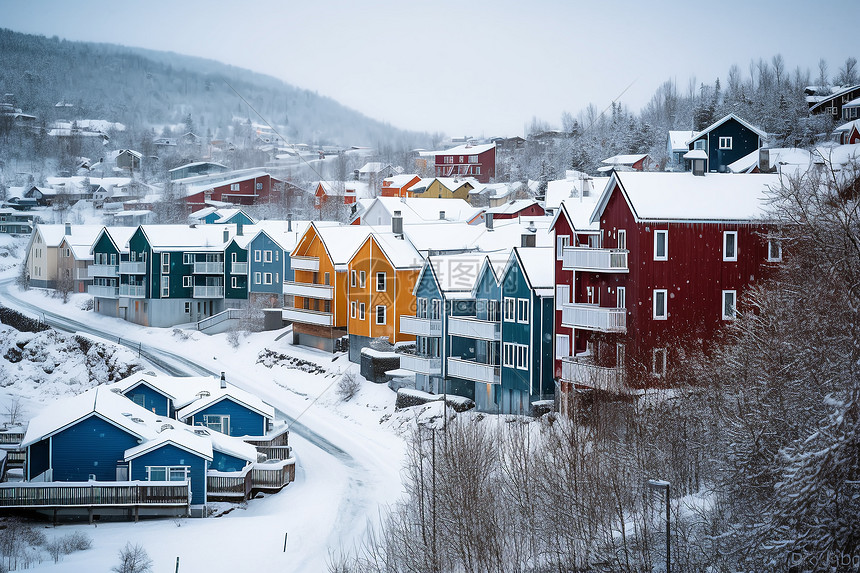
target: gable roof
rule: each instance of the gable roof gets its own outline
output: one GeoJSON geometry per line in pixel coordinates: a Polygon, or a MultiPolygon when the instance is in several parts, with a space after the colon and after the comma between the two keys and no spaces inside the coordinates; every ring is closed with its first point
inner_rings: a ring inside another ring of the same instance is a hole
{"type": "Polygon", "coordinates": [[[536,200],[532,199],[522,199],[518,200],[514,200],[499,206],[487,209],[485,213],[498,214],[513,214],[526,209],[534,205],[540,206],[536,200]]]}
{"type": "Polygon", "coordinates": [[[368,240],[373,240],[394,269],[417,269],[423,266],[424,260],[422,256],[405,236],[401,237],[390,232],[379,232],[375,231],[368,235],[366,239],[360,243],[350,258],[350,263],[368,240]]]}
{"type": "Polygon", "coordinates": [[[595,222],[599,220],[612,194],[617,191],[621,193],[637,221],[684,221],[695,222],[718,221],[734,221],[743,222],[766,219],[769,199],[769,188],[781,185],[777,174],[747,174],[743,175],[714,173],[703,176],[696,176],[690,173],[655,172],[651,173],[629,172],[613,172],[612,178],[600,198],[592,214],[591,221],[595,222]]]}
{"type": "Polygon", "coordinates": [[[442,151],[435,152],[436,155],[476,155],[495,148],[495,143],[488,143],[490,144],[471,145],[467,144],[461,145],[442,151]]]}
{"type": "Polygon", "coordinates": [[[812,113],[825,106],[832,101],[843,96],[844,95],[856,90],[860,90],[860,84],[847,86],[840,89],[830,94],[823,96],[810,106],[809,111],[812,113]]]}
{"type": "Polygon", "coordinates": [[[732,119],[733,119],[748,129],[757,134],[760,138],[765,139],[767,138],[767,134],[763,131],[737,116],[733,113],[729,113],[729,114],[700,131],[696,133],[687,140],[686,144],[688,145],[721,125],[732,119]]]}
{"type": "Polygon", "coordinates": [[[687,150],[687,142],[694,136],[696,132],[691,130],[670,130],[668,133],[668,141],[672,151],[676,151],[687,150]]]}

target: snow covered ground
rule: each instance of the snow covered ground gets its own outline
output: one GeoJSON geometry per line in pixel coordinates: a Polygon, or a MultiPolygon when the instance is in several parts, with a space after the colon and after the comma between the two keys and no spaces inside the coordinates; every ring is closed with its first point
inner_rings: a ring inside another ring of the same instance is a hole
{"type": "MultiPolygon", "coordinates": [[[[253,500],[217,518],[166,520],[91,525],[64,525],[44,530],[49,540],[81,529],[93,538],[93,549],[67,555],[59,564],[47,560],[34,568],[56,571],[108,570],[118,562],[117,553],[129,541],[142,545],[153,559],[155,571],[173,570],[178,556],[181,571],[243,571],[272,566],[285,571],[324,571],[329,553],[358,543],[368,523],[377,522],[381,509],[398,498],[402,490],[401,469],[404,451],[403,433],[413,412],[394,414],[395,393],[386,386],[366,382],[346,357],[290,345],[290,329],[247,335],[234,348],[226,334],[208,336],[195,331],[147,328],[80,309],[85,295],[74,295],[67,305],[39,290],[19,291],[12,285],[11,295],[69,318],[93,325],[107,333],[105,338],[119,337],[190,357],[212,372],[226,371],[227,380],[256,394],[304,426],[294,427],[289,439],[298,460],[296,481],[277,494],[253,500]],[[347,403],[342,402],[334,391],[339,374],[352,369],[362,382],[361,391],[347,403]],[[319,366],[303,370],[288,362],[272,360],[277,353],[319,366]]],[[[41,364],[23,360],[13,365],[1,360],[0,380],[18,379],[0,390],[0,401],[4,406],[19,397],[26,418],[31,417],[57,396],[79,392],[91,384],[85,361],[60,360],[48,375],[41,364]]],[[[45,343],[46,361],[60,355],[62,343],[45,343]]],[[[122,348],[116,353],[130,361],[138,360],[136,354],[122,348]]],[[[1,293],[0,303],[15,308],[7,293],[1,293]]],[[[0,273],[0,278],[14,276],[14,266],[0,273]]]]}

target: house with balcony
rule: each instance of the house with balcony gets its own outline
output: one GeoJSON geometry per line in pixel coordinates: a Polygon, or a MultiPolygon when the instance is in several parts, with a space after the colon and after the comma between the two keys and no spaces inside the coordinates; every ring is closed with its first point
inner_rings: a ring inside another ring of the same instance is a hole
{"type": "Polygon", "coordinates": [[[225,295],[231,307],[231,300],[241,305],[245,302],[265,308],[278,308],[282,306],[283,284],[285,277],[285,268],[288,264],[286,250],[267,230],[256,227],[245,227],[240,224],[237,228],[237,233],[225,249],[225,266],[227,277],[225,284],[225,295]]]}
{"type": "Polygon", "coordinates": [[[292,297],[293,306],[285,306],[282,315],[284,321],[293,323],[293,343],[333,352],[340,347],[339,338],[346,336],[349,319],[349,262],[355,252],[356,246],[362,244],[372,230],[370,227],[350,225],[326,226],[313,222],[307,228],[292,251],[290,259],[294,280],[284,282],[283,289],[285,297],[292,297]]]}
{"type": "Polygon", "coordinates": [[[70,236],[64,236],[59,248],[58,271],[58,289],[72,293],[86,293],[91,280],[89,273],[89,268],[92,264],[93,259],[90,251],[93,239],[89,236],[83,237],[79,235],[76,239],[70,236]]]}
{"type": "Polygon", "coordinates": [[[76,245],[91,244],[102,227],[98,225],[74,225],[67,223],[62,225],[37,224],[32,233],[26,248],[24,264],[31,286],[42,288],[56,288],[60,274],[60,263],[63,253],[59,249],[64,240],[67,245],[76,245]]]}
{"type": "Polygon", "coordinates": [[[626,392],[630,388],[660,383],[687,346],[706,347],[720,327],[733,319],[745,290],[765,277],[783,256],[779,239],[768,237],[767,214],[768,190],[780,184],[779,175],[761,174],[754,175],[670,173],[613,173],[588,220],[600,230],[596,235],[579,233],[583,228],[568,211],[559,213],[553,226],[556,234],[556,276],[555,375],[559,380],[564,409],[578,388],[590,388],[616,393],[626,392]]]}
{"type": "Polygon", "coordinates": [[[435,173],[437,177],[453,178],[472,177],[481,183],[491,183],[495,176],[496,156],[496,143],[487,144],[474,145],[466,144],[435,153],[435,173]]]}
{"type": "Polygon", "coordinates": [[[87,288],[87,292],[94,297],[93,311],[110,317],[125,318],[119,308],[119,266],[122,261],[128,261],[128,241],[137,229],[133,227],[103,227],[90,247],[90,254],[92,258],[92,263],[89,268],[90,283],[87,288]]]}
{"type": "Polygon", "coordinates": [[[165,327],[190,322],[194,322],[221,312],[225,309],[225,248],[236,233],[236,228],[231,226],[144,225],[137,228],[129,240],[129,260],[119,262],[119,310],[124,319],[147,326],[165,327]]]}
{"type": "Polygon", "coordinates": [[[401,331],[399,327],[402,315],[412,315],[415,304],[414,287],[425,260],[402,233],[402,220],[398,223],[399,217],[395,217],[394,232],[374,232],[367,236],[355,251],[348,263],[349,278],[347,296],[349,311],[347,327],[349,335],[349,357],[352,362],[361,362],[361,349],[369,346],[374,339],[386,339],[392,344],[414,340],[414,336],[401,331]]]}
{"type": "Polygon", "coordinates": [[[33,219],[32,215],[22,213],[14,209],[0,209],[0,234],[4,233],[9,234],[30,234],[33,230],[33,219]]]}

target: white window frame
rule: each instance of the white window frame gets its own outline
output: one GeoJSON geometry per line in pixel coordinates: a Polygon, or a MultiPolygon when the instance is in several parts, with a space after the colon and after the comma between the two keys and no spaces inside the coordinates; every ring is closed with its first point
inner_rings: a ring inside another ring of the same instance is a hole
{"type": "Polygon", "coordinates": [[[261,272],[255,272],[254,275],[254,284],[258,284],[258,285],[262,283],[262,276],[261,272]]]}
{"type": "Polygon", "coordinates": [[[170,270],[170,253],[164,252],[161,256],[161,270],[162,274],[169,274],[170,270]]]}
{"type": "Polygon", "coordinates": [[[193,277],[189,275],[184,275],[183,278],[183,288],[189,288],[193,286],[193,277]]]}
{"type": "Polygon", "coordinates": [[[617,232],[617,248],[620,250],[627,250],[627,234],[625,229],[619,229],[617,232]]]}
{"type": "Polygon", "coordinates": [[[271,285],[272,283],[272,273],[267,272],[263,274],[263,284],[267,285],[271,285]]]}
{"type": "Polygon", "coordinates": [[[738,260],[738,231],[724,231],[723,236],[723,261],[731,262],[738,260]],[[728,252],[729,238],[733,236],[733,252],[730,256],[728,252]]]}
{"type": "Polygon", "coordinates": [[[169,276],[161,276],[161,288],[160,290],[162,298],[169,298],[169,276]]]}
{"type": "Polygon", "coordinates": [[[188,478],[189,466],[146,466],[147,481],[186,481],[188,478]],[[165,479],[163,480],[156,480],[152,478],[152,473],[160,473],[163,472],[165,479]],[[181,471],[182,475],[182,479],[170,479],[174,476],[178,475],[181,471]]]}
{"type": "Polygon", "coordinates": [[[529,324],[529,317],[530,299],[517,298],[517,323],[529,324]]]}
{"type": "Polygon", "coordinates": [[[516,364],[516,368],[522,370],[528,370],[529,351],[529,347],[527,345],[515,344],[516,364]]]}
{"type": "Polygon", "coordinates": [[[234,183],[230,185],[230,190],[233,191],[239,191],[240,189],[240,184],[238,183],[234,183]]]}
{"type": "Polygon", "coordinates": [[[360,303],[359,306],[359,315],[358,320],[365,320],[365,303],[360,303]]]}
{"type": "Polygon", "coordinates": [[[653,376],[660,378],[665,377],[667,364],[667,356],[668,352],[666,347],[661,348],[654,348],[652,351],[652,367],[651,371],[653,376]]]}
{"type": "Polygon", "coordinates": [[[654,243],[653,260],[658,261],[668,261],[668,230],[654,230],[654,243]],[[659,237],[663,237],[663,255],[658,255],[659,237]]]}
{"type": "Polygon", "coordinates": [[[653,289],[652,312],[652,318],[655,320],[667,320],[668,316],[668,289],[653,289]],[[662,313],[658,315],[658,299],[660,294],[662,294],[663,306],[662,313]]]}
{"type": "Polygon", "coordinates": [[[198,425],[202,425],[208,428],[220,432],[226,435],[229,435],[230,425],[230,415],[211,414],[202,416],[202,422],[198,425]],[[216,425],[216,418],[217,420],[217,428],[216,425]],[[226,424],[226,430],[224,429],[226,424]]]}
{"type": "Polygon", "coordinates": [[[387,289],[387,274],[384,272],[376,272],[376,292],[385,292],[387,289]],[[382,288],[380,288],[380,278],[382,282],[382,288]]]}
{"type": "Polygon", "coordinates": [[[505,322],[515,322],[516,318],[516,299],[511,297],[504,297],[504,301],[503,318],[505,322]]]}
{"type": "Polygon", "coordinates": [[[234,277],[231,277],[231,288],[235,289],[239,288],[238,285],[238,277],[234,277]]]}
{"type": "Polygon", "coordinates": [[[616,308],[622,309],[626,308],[626,287],[616,287],[616,308]]]}
{"type": "Polygon", "coordinates": [[[733,320],[736,318],[737,308],[737,294],[736,290],[722,290],[721,299],[721,316],[722,320],[733,320]],[[731,296],[731,306],[727,305],[727,296],[731,296]]]}
{"type": "Polygon", "coordinates": [[[428,318],[428,299],[424,297],[418,297],[416,301],[416,318],[428,318]]]}
{"type": "Polygon", "coordinates": [[[561,235],[556,238],[557,242],[556,249],[556,260],[563,260],[563,250],[565,246],[570,246],[570,236],[566,235],[561,235]]]}
{"type": "Polygon", "coordinates": [[[359,271],[359,288],[366,288],[366,273],[364,270],[360,270],[362,271],[359,271]]]}
{"type": "Polygon", "coordinates": [[[351,270],[350,277],[350,286],[354,288],[357,286],[357,271],[355,270],[351,270]]]}
{"type": "Polygon", "coordinates": [[[567,334],[556,334],[556,342],[555,346],[556,354],[556,359],[561,359],[570,356],[570,336],[567,334]]]}
{"type": "Polygon", "coordinates": [[[262,254],[260,249],[259,251],[258,249],[254,251],[254,262],[261,262],[262,258],[262,254]]]}
{"type": "Polygon", "coordinates": [[[193,259],[193,255],[190,253],[183,253],[183,264],[186,265],[192,265],[194,261],[193,259]]]}
{"type": "Polygon", "coordinates": [[[263,253],[263,262],[266,263],[270,263],[273,261],[272,252],[271,250],[265,250],[263,253]]]}
{"type": "Polygon", "coordinates": [[[356,319],[356,314],[357,302],[355,301],[351,301],[350,304],[350,315],[352,319],[356,319]]]}
{"type": "Polygon", "coordinates": [[[375,323],[378,325],[383,325],[387,324],[387,308],[383,305],[376,305],[375,316],[375,323]],[[380,321],[380,310],[381,312],[382,321],[380,321]]]}
{"type": "Polygon", "coordinates": [[[556,285],[556,297],[555,306],[556,310],[562,310],[565,303],[570,303],[570,285],[564,284],[556,285]]]}
{"type": "Polygon", "coordinates": [[[778,262],[782,261],[782,243],[780,239],[769,239],[767,247],[768,248],[767,261],[770,262],[778,262]],[[777,252],[775,258],[773,255],[773,251],[775,245],[777,252]]]}
{"type": "Polygon", "coordinates": [[[190,315],[191,311],[191,302],[185,302],[184,305],[184,313],[190,315]]]}
{"type": "Polygon", "coordinates": [[[430,303],[429,318],[432,320],[440,320],[442,312],[441,311],[441,299],[431,299],[430,303]]]}
{"type": "Polygon", "coordinates": [[[718,143],[720,149],[724,149],[731,150],[733,141],[732,142],[732,137],[726,136],[721,136],[718,143]]]}

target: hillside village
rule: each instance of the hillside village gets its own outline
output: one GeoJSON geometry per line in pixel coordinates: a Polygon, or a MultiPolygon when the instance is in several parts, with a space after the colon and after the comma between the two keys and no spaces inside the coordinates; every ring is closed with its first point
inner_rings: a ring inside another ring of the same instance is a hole
{"type": "MultiPolygon", "coordinates": [[[[597,169],[565,169],[563,177],[519,177],[510,170],[526,154],[536,157],[570,135],[548,131],[510,138],[454,138],[436,150],[412,149],[395,164],[369,148],[289,143],[268,125],[248,124],[256,165],[231,169],[238,142],[195,134],[190,116],[187,131],[153,139],[146,149],[111,149],[112,136],[126,127],[107,120],[39,123],[37,117],[7,102],[0,105],[7,131],[29,131],[75,160],[50,176],[17,173],[15,184],[4,187],[0,232],[17,237],[24,246],[18,281],[21,288],[92,297],[91,312],[146,327],[204,333],[285,331],[291,344],[345,357],[359,369],[361,384],[388,384],[391,405],[400,408],[441,402],[485,415],[572,419],[597,396],[625,402],[657,389],[672,390],[691,355],[720,348],[726,327],[753,307],[748,295],[780,271],[787,238],[771,207],[779,191],[813,175],[851,178],[860,156],[860,84],[824,91],[810,85],[804,95],[810,117],[822,114],[834,126],[808,146],[787,147],[752,118],[729,113],[695,130],[667,130],[659,157],[630,148],[602,159],[597,169]]],[[[58,401],[26,424],[4,429],[0,462],[0,490],[0,509],[34,506],[49,519],[106,517],[134,520],[150,516],[205,515],[207,501],[247,502],[259,493],[276,493],[295,480],[295,464],[284,421],[275,420],[275,407],[229,383],[229,377],[184,379],[138,374],[58,401]],[[117,502],[66,503],[85,487],[117,502]]]]}

